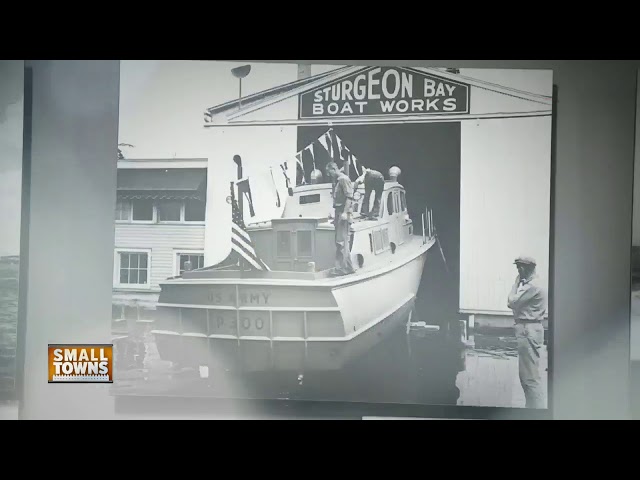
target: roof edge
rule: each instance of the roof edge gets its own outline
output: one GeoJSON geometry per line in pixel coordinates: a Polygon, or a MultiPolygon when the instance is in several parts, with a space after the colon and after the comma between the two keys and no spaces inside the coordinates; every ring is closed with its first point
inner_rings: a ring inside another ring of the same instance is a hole
{"type": "Polygon", "coordinates": [[[294,88],[306,85],[335,74],[346,69],[353,68],[349,65],[337,66],[336,69],[286,83],[267,89],[255,93],[239,99],[234,99],[205,109],[205,116],[210,118],[235,108],[238,112],[242,112],[244,109],[266,97],[278,94],[294,88]],[[239,107],[239,100],[245,102],[245,107],[239,107]]]}

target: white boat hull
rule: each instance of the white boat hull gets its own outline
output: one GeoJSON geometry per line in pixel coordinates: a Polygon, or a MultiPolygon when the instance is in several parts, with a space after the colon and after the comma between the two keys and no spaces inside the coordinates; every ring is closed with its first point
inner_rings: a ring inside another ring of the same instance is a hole
{"type": "MultiPolygon", "coordinates": [[[[422,245],[404,258],[389,264],[387,268],[367,274],[342,277],[333,281],[303,282],[293,285],[269,285],[264,282],[218,280],[198,282],[200,289],[218,288],[219,296],[208,294],[208,299],[217,299],[211,305],[160,303],[160,307],[180,311],[180,328],[154,330],[161,357],[186,365],[208,365],[210,370],[235,368],[248,372],[271,371],[319,371],[338,370],[374,346],[406,322],[414,303],[424,269],[427,253],[432,244],[422,245]],[[185,318],[193,315],[195,309],[203,316],[205,327],[199,330],[186,326],[185,318]],[[225,299],[234,288],[236,293],[225,305],[225,299]],[[260,304],[260,298],[271,300],[267,306],[260,304]]],[[[180,286],[194,288],[193,283],[180,286]]]]}

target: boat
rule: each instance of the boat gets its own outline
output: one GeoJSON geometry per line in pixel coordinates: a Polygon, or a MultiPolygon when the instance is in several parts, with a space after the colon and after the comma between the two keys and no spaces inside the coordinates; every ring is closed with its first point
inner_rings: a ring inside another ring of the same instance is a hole
{"type": "MultiPolygon", "coordinates": [[[[239,233],[255,250],[258,265],[252,260],[191,270],[161,283],[153,335],[161,358],[183,366],[236,369],[246,372],[289,371],[336,371],[375,346],[410,320],[428,253],[437,241],[432,211],[425,207],[422,216],[422,225],[417,229],[407,210],[406,192],[398,177],[400,168],[392,166],[385,180],[378,219],[360,214],[363,198],[362,187],[355,193],[351,232],[351,254],[356,273],[335,277],[330,274],[335,261],[335,231],[333,223],[332,182],[322,182],[321,174],[309,183],[289,187],[281,216],[268,221],[249,223],[239,233]]],[[[240,212],[244,212],[242,201],[247,198],[246,178],[235,181],[240,212]]],[[[229,203],[237,201],[233,181],[229,203]]],[[[370,208],[375,201],[371,194],[370,208]]]]}

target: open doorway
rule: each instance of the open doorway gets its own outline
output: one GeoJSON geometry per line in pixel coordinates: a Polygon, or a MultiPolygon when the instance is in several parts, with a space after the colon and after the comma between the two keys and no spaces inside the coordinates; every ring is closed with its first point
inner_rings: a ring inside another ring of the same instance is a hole
{"type": "MultiPolygon", "coordinates": [[[[333,128],[358,160],[358,170],[361,165],[380,171],[387,179],[389,168],[395,165],[402,170],[398,181],[405,187],[408,212],[414,222],[414,233],[418,234],[422,231],[421,216],[427,207],[433,210],[434,221],[446,261],[446,267],[437,244],[432,248],[428,257],[416,301],[415,319],[442,326],[458,317],[460,276],[459,261],[460,239],[460,122],[437,123],[362,125],[341,125],[333,128]]],[[[298,126],[298,150],[301,150],[327,131],[327,126],[298,126]]],[[[324,168],[329,159],[327,153],[318,148],[315,152],[315,166],[324,173],[324,168]]],[[[307,179],[313,166],[309,158],[304,157],[307,179]]],[[[358,176],[352,167],[350,174],[353,181],[358,176]]]]}

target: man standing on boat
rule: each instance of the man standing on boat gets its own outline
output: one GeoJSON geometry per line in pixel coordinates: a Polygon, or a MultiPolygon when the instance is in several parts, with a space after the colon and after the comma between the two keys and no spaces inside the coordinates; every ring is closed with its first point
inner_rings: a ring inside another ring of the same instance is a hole
{"type": "Polygon", "coordinates": [[[547,310],[547,292],[537,281],[537,276],[535,272],[536,262],[532,257],[522,256],[516,259],[514,263],[519,272],[508,296],[508,307],[513,311],[515,323],[515,334],[517,342],[519,365],[519,375],[526,401],[526,408],[545,408],[546,406],[539,368],[541,350],[544,343],[544,328],[542,323],[547,310]]]}
{"type": "Polygon", "coordinates": [[[355,272],[352,264],[350,250],[350,226],[352,218],[353,190],[353,186],[351,181],[345,173],[340,171],[338,165],[334,162],[329,162],[326,167],[327,174],[332,180],[334,184],[333,195],[336,254],[335,268],[331,272],[331,276],[338,276],[347,275],[355,272]]]}
{"type": "Polygon", "coordinates": [[[361,215],[369,218],[370,219],[376,219],[379,215],[380,205],[385,183],[384,175],[378,171],[364,167],[362,167],[363,173],[354,183],[354,192],[356,192],[360,184],[364,183],[365,189],[364,197],[362,199],[362,206],[360,210],[361,215]],[[374,203],[372,210],[369,212],[370,197],[372,192],[375,192],[374,203]]]}

